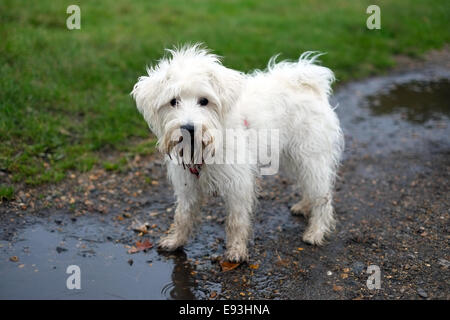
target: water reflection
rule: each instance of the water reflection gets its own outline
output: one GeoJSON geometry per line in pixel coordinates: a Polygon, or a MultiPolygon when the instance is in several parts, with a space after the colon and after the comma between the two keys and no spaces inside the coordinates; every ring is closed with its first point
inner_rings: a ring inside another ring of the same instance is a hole
{"type": "Polygon", "coordinates": [[[195,281],[192,276],[192,273],[194,270],[192,266],[187,259],[187,254],[183,251],[180,250],[174,253],[166,253],[160,252],[160,254],[166,257],[172,261],[174,265],[172,270],[171,279],[172,281],[165,285],[161,290],[161,294],[168,299],[177,299],[191,300],[195,299],[195,295],[193,294],[193,290],[195,287],[195,281]]]}
{"type": "Polygon", "coordinates": [[[375,96],[368,97],[369,107],[374,115],[386,115],[394,113],[400,113],[405,120],[415,123],[424,123],[430,120],[439,120],[445,117],[450,117],[450,79],[442,79],[437,81],[413,81],[406,83],[394,85],[380,92],[375,96]]]}

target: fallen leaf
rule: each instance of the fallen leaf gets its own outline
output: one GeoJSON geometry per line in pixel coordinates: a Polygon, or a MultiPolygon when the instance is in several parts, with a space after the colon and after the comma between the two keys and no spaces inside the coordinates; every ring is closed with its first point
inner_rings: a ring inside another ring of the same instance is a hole
{"type": "Polygon", "coordinates": [[[134,247],[133,245],[128,251],[129,254],[133,254],[138,252],[147,250],[153,247],[153,244],[147,239],[143,240],[145,241],[137,241],[134,247]]]}
{"type": "Polygon", "coordinates": [[[297,250],[299,251],[303,251],[304,249],[305,248],[298,247],[297,250]]]}
{"type": "Polygon", "coordinates": [[[240,263],[225,261],[221,261],[220,264],[223,272],[226,272],[232,270],[236,268],[240,265],[240,263]]]}
{"type": "Polygon", "coordinates": [[[10,259],[10,261],[14,262],[18,262],[19,260],[20,259],[16,256],[11,256],[10,259]]]}
{"type": "Polygon", "coordinates": [[[248,266],[252,269],[257,270],[259,268],[259,264],[251,264],[248,266]]]}
{"type": "Polygon", "coordinates": [[[287,259],[282,259],[280,255],[278,253],[278,260],[276,262],[277,265],[285,266],[289,265],[290,262],[289,259],[285,258],[287,259]]]}
{"type": "Polygon", "coordinates": [[[217,295],[218,294],[214,291],[212,291],[210,295],[210,298],[215,298],[217,295]]]}
{"type": "Polygon", "coordinates": [[[334,285],[333,286],[333,290],[337,292],[340,291],[344,290],[343,289],[343,287],[342,286],[334,285]]]}
{"type": "Polygon", "coordinates": [[[342,279],[344,279],[348,278],[348,274],[344,273],[342,273],[341,276],[342,279]]]}
{"type": "Polygon", "coordinates": [[[139,252],[139,251],[136,247],[132,246],[128,251],[129,254],[133,254],[139,252]]]}

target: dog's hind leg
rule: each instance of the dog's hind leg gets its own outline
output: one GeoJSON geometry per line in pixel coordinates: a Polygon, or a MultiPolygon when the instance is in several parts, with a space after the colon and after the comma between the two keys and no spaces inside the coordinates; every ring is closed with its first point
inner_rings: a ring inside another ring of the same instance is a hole
{"type": "Polygon", "coordinates": [[[301,160],[294,160],[292,157],[296,155],[287,154],[283,154],[283,159],[282,157],[283,166],[287,172],[288,176],[296,178],[294,182],[296,187],[302,194],[302,199],[291,207],[290,210],[293,215],[302,215],[306,218],[308,218],[310,213],[311,207],[311,200],[307,197],[309,196],[302,191],[306,188],[304,186],[305,182],[303,181],[301,172],[302,172],[301,168],[299,164],[301,160]]]}
{"type": "Polygon", "coordinates": [[[325,155],[321,155],[313,158],[309,157],[303,160],[302,167],[302,173],[301,178],[304,197],[302,201],[295,206],[300,207],[302,211],[307,209],[309,213],[309,224],[303,236],[303,241],[317,245],[322,245],[326,235],[333,231],[335,226],[334,211],[332,205],[332,197],[334,178],[334,171],[335,166],[332,159],[325,155]]]}
{"type": "Polygon", "coordinates": [[[301,200],[295,204],[290,208],[292,214],[295,215],[302,215],[306,218],[308,218],[310,214],[311,209],[311,205],[312,201],[306,197],[304,195],[301,200]]]}

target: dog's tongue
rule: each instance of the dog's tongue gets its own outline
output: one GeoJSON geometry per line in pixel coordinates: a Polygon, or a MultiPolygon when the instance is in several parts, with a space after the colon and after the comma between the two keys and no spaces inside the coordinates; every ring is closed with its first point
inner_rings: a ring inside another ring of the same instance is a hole
{"type": "Polygon", "coordinates": [[[188,166],[189,172],[190,170],[191,174],[194,174],[198,179],[200,171],[201,167],[201,165],[197,164],[196,164],[192,166],[188,166]]]}

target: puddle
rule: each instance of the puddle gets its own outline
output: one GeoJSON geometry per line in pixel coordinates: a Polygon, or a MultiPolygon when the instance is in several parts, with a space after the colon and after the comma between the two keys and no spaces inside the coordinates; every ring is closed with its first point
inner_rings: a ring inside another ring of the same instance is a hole
{"type": "Polygon", "coordinates": [[[410,82],[399,84],[395,84],[391,87],[385,88],[375,96],[368,97],[368,103],[373,115],[388,115],[394,113],[400,114],[403,119],[415,123],[422,124],[430,120],[442,120],[450,116],[450,79],[441,79],[437,81],[420,81],[414,80],[410,82]]]}
{"type": "Polygon", "coordinates": [[[371,156],[386,155],[392,152],[423,153],[434,152],[447,153],[450,149],[450,71],[443,69],[434,68],[423,70],[372,78],[358,82],[350,83],[340,88],[333,98],[332,103],[338,106],[336,110],[341,121],[346,138],[346,151],[343,157],[347,158],[353,155],[371,156]]]}
{"type": "Polygon", "coordinates": [[[129,255],[124,245],[119,243],[81,240],[75,236],[55,230],[50,231],[38,223],[21,231],[14,242],[0,241],[0,299],[194,299],[195,297],[191,290],[195,285],[190,277],[190,270],[184,254],[172,255],[168,257],[159,256],[156,250],[129,255]],[[81,273],[81,289],[67,290],[66,281],[70,275],[65,272],[69,265],[76,265],[80,267],[81,273]],[[13,262],[9,260],[13,256],[18,256],[19,262],[13,262]]]}

